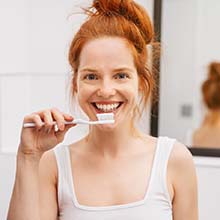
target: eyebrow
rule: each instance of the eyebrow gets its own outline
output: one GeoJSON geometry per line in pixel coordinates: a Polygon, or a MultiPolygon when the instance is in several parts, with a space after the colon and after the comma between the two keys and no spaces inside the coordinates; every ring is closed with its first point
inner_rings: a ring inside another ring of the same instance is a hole
{"type": "MultiPolygon", "coordinates": [[[[115,72],[126,71],[133,72],[133,69],[126,67],[120,67],[122,68],[117,68],[112,71],[115,72]]],[[[79,71],[82,72],[100,72],[96,69],[90,68],[84,67],[86,68],[83,68],[79,71]]]]}

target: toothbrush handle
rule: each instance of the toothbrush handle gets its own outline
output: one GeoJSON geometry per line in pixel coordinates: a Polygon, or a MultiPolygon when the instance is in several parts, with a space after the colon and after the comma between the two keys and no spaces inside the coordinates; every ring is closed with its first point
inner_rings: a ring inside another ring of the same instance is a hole
{"type": "MultiPolygon", "coordinates": [[[[24,123],[23,126],[25,128],[31,128],[36,127],[36,124],[34,123],[24,123]]],[[[63,123],[66,125],[71,124],[76,124],[75,121],[75,120],[71,122],[67,122],[63,123]]],[[[54,121],[53,124],[54,125],[58,124],[54,121]]],[[[43,125],[45,124],[44,122],[43,125]]]]}
{"type": "Polygon", "coordinates": [[[25,128],[29,128],[37,126],[35,124],[35,123],[24,123],[23,126],[25,128]]]}
{"type": "MultiPolygon", "coordinates": [[[[88,124],[92,125],[101,124],[109,124],[114,123],[114,120],[108,120],[92,121],[88,121],[81,119],[76,119],[70,122],[65,122],[65,125],[72,124],[88,124]]],[[[32,128],[36,126],[36,124],[34,123],[24,123],[23,127],[26,128],[32,128]]],[[[56,123],[54,120],[53,124],[56,125],[56,123]]]]}
{"type": "MultiPolygon", "coordinates": [[[[74,124],[90,124],[90,122],[85,120],[80,119],[76,119],[70,122],[66,122],[64,123],[65,125],[74,124]]],[[[25,128],[31,128],[36,127],[36,124],[34,123],[24,123],[23,126],[25,128]]],[[[54,120],[53,124],[56,125],[57,124],[54,120]]],[[[45,124],[44,122],[43,125],[45,124]]]]}

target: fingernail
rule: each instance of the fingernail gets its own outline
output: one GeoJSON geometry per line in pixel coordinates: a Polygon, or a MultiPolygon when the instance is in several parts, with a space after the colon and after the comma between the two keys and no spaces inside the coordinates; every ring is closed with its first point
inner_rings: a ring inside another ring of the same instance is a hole
{"type": "Polygon", "coordinates": [[[71,119],[73,119],[73,116],[69,115],[67,116],[71,119]]]}

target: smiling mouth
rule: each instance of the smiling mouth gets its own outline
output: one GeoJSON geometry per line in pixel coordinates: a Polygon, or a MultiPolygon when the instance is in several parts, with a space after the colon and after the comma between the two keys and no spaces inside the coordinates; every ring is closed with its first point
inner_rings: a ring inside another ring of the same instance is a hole
{"type": "Polygon", "coordinates": [[[124,102],[120,102],[109,104],[102,104],[93,102],[92,104],[99,113],[103,112],[107,113],[108,112],[113,112],[120,108],[120,107],[123,103],[124,102]]]}

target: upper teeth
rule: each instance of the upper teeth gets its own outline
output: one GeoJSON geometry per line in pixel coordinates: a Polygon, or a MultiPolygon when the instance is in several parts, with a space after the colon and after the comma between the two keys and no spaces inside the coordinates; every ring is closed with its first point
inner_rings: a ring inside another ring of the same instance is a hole
{"type": "Polygon", "coordinates": [[[115,109],[121,104],[119,103],[115,103],[113,104],[96,104],[96,107],[101,110],[106,111],[110,111],[115,109]]]}

